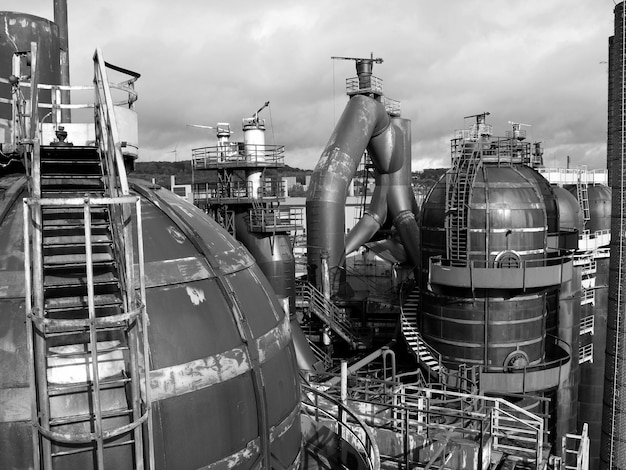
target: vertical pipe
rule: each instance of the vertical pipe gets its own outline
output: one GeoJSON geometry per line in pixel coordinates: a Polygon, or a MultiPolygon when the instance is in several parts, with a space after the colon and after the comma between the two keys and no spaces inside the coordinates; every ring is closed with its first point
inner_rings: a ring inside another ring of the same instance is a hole
{"type": "MultiPolygon", "coordinates": [[[[57,25],[59,30],[60,56],[60,79],[62,86],[70,86],[70,80],[69,53],[68,28],[67,0],[54,0],[54,21],[57,25]]],[[[68,89],[61,92],[62,104],[70,104],[70,93],[68,89]]],[[[61,118],[64,123],[71,122],[70,109],[63,109],[61,118]]]]}
{"type": "Polygon", "coordinates": [[[341,382],[340,395],[341,401],[343,405],[347,405],[347,384],[348,372],[347,361],[343,360],[341,362],[341,382]]]}

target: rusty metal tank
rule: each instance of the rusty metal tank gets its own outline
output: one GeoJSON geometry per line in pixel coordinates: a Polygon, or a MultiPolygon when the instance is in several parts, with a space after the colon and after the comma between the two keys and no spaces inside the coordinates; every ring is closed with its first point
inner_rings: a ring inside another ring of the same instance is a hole
{"type": "MultiPolygon", "coordinates": [[[[544,358],[545,350],[547,309],[544,290],[523,290],[521,285],[515,289],[495,288],[473,293],[467,288],[433,286],[429,282],[429,258],[435,256],[446,257],[446,178],[444,177],[433,188],[423,204],[421,220],[422,260],[422,306],[421,331],[426,341],[438,351],[449,364],[484,365],[491,369],[504,371],[524,365],[539,364],[544,358]]],[[[519,263],[526,260],[541,259],[545,256],[548,234],[557,231],[558,215],[557,203],[548,182],[532,168],[520,165],[501,165],[484,163],[476,175],[468,202],[468,260],[489,263],[519,263]]]]}
{"type": "MultiPolygon", "coordinates": [[[[12,59],[15,52],[22,52],[30,50],[30,43],[33,41],[38,43],[39,53],[39,82],[54,85],[61,85],[60,51],[59,30],[57,25],[52,21],[32,15],[14,12],[0,11],[0,76],[7,79],[12,73],[12,59]]],[[[6,143],[10,142],[11,130],[12,109],[10,103],[0,103],[0,143],[6,143]]],[[[6,83],[0,83],[0,98],[11,100],[11,86],[6,83]]],[[[41,90],[39,95],[42,102],[50,102],[50,90],[41,90]]]]}
{"type": "MultiPolygon", "coordinates": [[[[170,192],[141,181],[133,181],[132,191],[141,197],[147,292],[148,332],[151,361],[150,383],[153,407],[156,468],[228,468],[243,469],[254,468],[260,462],[280,462],[281,468],[297,468],[302,438],[299,417],[299,380],[288,317],[258,266],[248,252],[215,222],[195,207],[170,192]]],[[[24,272],[21,202],[28,195],[24,177],[0,180],[3,196],[0,202],[0,310],[0,468],[31,468],[33,459],[28,371],[29,358],[26,346],[24,272]]],[[[93,468],[89,453],[70,454],[57,458],[55,468],[74,469],[93,468]]],[[[107,450],[113,468],[133,468],[125,447],[119,446],[107,450]]]]}

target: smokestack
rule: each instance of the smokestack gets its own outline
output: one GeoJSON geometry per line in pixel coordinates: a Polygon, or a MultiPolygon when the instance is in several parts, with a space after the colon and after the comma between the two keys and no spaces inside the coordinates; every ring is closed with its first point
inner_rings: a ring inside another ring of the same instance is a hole
{"type": "Polygon", "coordinates": [[[609,79],[607,161],[609,173],[609,181],[612,191],[611,235],[609,277],[609,299],[607,327],[605,374],[601,443],[600,450],[600,469],[626,469],[626,390],[622,390],[626,385],[626,297],[626,272],[625,268],[626,256],[626,202],[624,195],[626,172],[625,146],[626,142],[626,129],[623,122],[626,96],[623,88],[626,83],[626,70],[625,57],[626,33],[624,13],[624,2],[614,8],[614,36],[609,39],[609,79]]]}

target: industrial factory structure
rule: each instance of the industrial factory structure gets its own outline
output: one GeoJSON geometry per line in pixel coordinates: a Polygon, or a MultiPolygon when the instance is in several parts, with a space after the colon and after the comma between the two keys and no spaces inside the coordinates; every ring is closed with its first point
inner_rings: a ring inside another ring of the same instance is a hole
{"type": "Polygon", "coordinates": [[[55,22],[17,12],[0,12],[2,31],[11,41],[0,41],[0,441],[0,468],[71,469],[392,469],[574,469],[626,467],[626,419],[620,391],[626,379],[622,296],[626,74],[623,2],[615,7],[615,36],[610,39],[608,171],[544,168],[542,144],[527,142],[523,124],[514,121],[505,136],[494,135],[487,111],[473,116],[451,139],[450,168],[418,205],[411,184],[411,122],[402,116],[400,103],[385,96],[381,79],[372,74],[381,58],[338,57],[355,63],[357,75],[346,80],[348,100],[311,177],[305,207],[297,208],[285,201],[279,171],[285,164],[285,147],[265,143],[264,105],[242,122],[243,142],[232,142],[230,124],[216,124],[217,145],[192,150],[191,203],[166,189],[131,177],[139,152],[135,84],[140,74],[106,63],[99,48],[93,55],[94,82],[85,103],[69,83],[66,4],[55,0],[55,22]],[[365,168],[372,173],[375,187],[357,222],[347,230],[346,201],[354,177],[365,168]],[[305,232],[306,272],[297,277],[294,246],[305,232]],[[363,255],[385,269],[386,282],[355,261],[363,255]],[[88,109],[89,121],[77,119],[79,108],[88,109]]]}

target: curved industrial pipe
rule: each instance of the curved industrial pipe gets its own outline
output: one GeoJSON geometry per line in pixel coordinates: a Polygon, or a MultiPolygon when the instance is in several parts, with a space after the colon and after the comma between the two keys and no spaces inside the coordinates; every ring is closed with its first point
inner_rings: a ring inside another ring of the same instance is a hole
{"type": "Polygon", "coordinates": [[[327,253],[330,272],[332,293],[337,293],[345,283],[345,271],[340,269],[346,253],[345,228],[345,208],[348,186],[354,175],[364,151],[368,150],[377,174],[377,186],[366,216],[352,231],[348,240],[348,246],[351,251],[372,237],[385,220],[388,210],[409,253],[412,262],[417,263],[417,224],[413,213],[414,199],[410,186],[410,129],[408,120],[395,118],[392,122],[382,103],[365,95],[355,95],[350,99],[331,136],[312,175],[306,206],[307,226],[307,254],[309,281],[321,286],[321,263],[322,253],[327,253]]]}
{"type": "Polygon", "coordinates": [[[396,130],[392,158],[394,165],[394,171],[383,173],[378,169],[374,156],[372,158],[376,170],[375,175],[375,189],[369,206],[363,217],[349,234],[346,239],[345,253],[350,253],[369,240],[381,228],[389,213],[411,261],[417,267],[419,260],[419,234],[415,220],[417,212],[417,206],[411,186],[410,121],[405,119],[393,118],[392,123],[396,130]]]}

